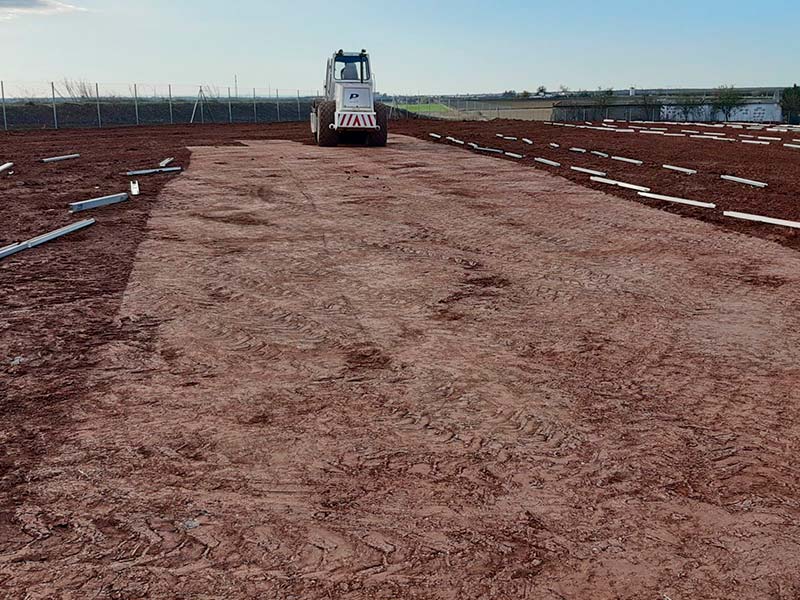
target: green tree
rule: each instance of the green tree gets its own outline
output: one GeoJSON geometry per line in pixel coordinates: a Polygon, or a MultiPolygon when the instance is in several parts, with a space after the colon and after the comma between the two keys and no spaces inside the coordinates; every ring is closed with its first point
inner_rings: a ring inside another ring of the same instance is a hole
{"type": "Polygon", "coordinates": [[[540,85],[537,89],[537,95],[545,95],[547,92],[547,87],[543,85],[540,85]]]}
{"type": "Polygon", "coordinates": [[[730,120],[730,118],[735,111],[746,104],[744,95],[737,89],[733,86],[723,86],[718,87],[712,102],[712,108],[713,114],[722,113],[726,122],[730,120]]]}
{"type": "Polygon", "coordinates": [[[783,91],[780,104],[789,123],[793,122],[800,117],[800,87],[796,84],[791,88],[787,88],[783,91]]]}
{"type": "Polygon", "coordinates": [[[521,97],[525,99],[526,99],[530,98],[531,94],[528,90],[524,90],[521,94],[521,97]]]}

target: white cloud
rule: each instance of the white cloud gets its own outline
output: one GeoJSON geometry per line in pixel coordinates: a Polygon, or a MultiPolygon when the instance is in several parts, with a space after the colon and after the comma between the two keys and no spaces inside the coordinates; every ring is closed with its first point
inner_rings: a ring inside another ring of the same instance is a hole
{"type": "Polygon", "coordinates": [[[0,0],[0,20],[7,20],[24,15],[49,15],[80,11],[85,11],[85,9],[57,0],[0,0]]]}

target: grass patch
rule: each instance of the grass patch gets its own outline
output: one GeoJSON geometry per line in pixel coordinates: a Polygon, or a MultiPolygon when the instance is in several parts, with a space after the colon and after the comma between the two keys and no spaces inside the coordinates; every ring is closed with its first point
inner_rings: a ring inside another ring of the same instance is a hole
{"type": "Polygon", "coordinates": [[[406,110],[415,113],[440,113],[449,112],[450,110],[446,105],[439,103],[429,103],[425,104],[397,104],[398,108],[406,110]]]}

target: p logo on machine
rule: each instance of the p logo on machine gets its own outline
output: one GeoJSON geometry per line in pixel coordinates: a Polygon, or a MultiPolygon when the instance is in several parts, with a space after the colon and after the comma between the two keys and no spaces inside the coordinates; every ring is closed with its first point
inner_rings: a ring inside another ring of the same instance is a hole
{"type": "Polygon", "coordinates": [[[360,94],[356,93],[351,93],[350,96],[350,100],[358,99],[360,96],[360,94]]]}

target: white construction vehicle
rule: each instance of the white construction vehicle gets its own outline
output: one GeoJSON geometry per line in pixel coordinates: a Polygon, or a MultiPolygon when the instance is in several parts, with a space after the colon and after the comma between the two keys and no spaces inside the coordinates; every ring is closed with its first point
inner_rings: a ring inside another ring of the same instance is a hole
{"type": "Polygon", "coordinates": [[[339,50],[327,62],[324,98],[313,105],[311,116],[311,129],[319,146],[335,146],[340,142],[365,143],[371,146],[386,146],[388,131],[388,106],[374,101],[374,78],[371,70],[369,57],[365,49],[358,53],[349,53],[339,50]]]}

